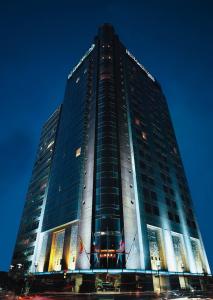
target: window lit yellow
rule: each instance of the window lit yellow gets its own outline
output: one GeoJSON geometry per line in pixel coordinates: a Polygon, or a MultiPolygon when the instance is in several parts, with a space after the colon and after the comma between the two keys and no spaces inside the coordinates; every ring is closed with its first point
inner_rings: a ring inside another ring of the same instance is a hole
{"type": "Polygon", "coordinates": [[[81,154],[81,148],[80,146],[77,150],[76,148],[76,157],[80,156],[81,154]]]}

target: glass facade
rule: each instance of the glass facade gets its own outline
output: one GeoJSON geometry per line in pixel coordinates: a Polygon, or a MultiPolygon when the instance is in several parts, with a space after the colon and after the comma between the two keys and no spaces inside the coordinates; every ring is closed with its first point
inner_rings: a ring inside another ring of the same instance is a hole
{"type": "Polygon", "coordinates": [[[53,154],[55,149],[55,143],[60,115],[60,108],[58,108],[50,117],[44,125],[42,129],[41,135],[35,161],[29,186],[27,193],[22,217],[14,252],[12,260],[12,264],[16,269],[18,264],[21,264],[26,271],[30,268],[34,270],[34,258],[39,241],[39,234],[41,230],[43,219],[44,211],[46,204],[46,200],[49,181],[49,176],[52,163],[53,154]]]}
{"type": "Polygon", "coordinates": [[[92,263],[95,268],[122,268],[121,244],[123,243],[122,226],[122,200],[120,184],[120,167],[119,154],[118,131],[118,108],[116,98],[116,90],[114,68],[114,51],[113,36],[110,31],[108,35],[105,31],[100,30],[100,40],[98,41],[99,51],[98,90],[96,120],[97,118],[95,149],[95,170],[94,197],[93,236],[94,259],[92,263]]]}
{"type": "MultiPolygon", "coordinates": [[[[196,273],[210,273],[209,267],[195,215],[185,174],[165,97],[159,84],[155,79],[120,42],[111,25],[105,24],[100,29],[91,47],[69,75],[62,106],[46,124],[39,147],[39,153],[51,159],[40,169],[33,169],[36,177],[31,178],[34,186],[30,185],[28,197],[33,197],[32,189],[46,194],[41,222],[29,224],[34,230],[38,229],[38,239],[35,235],[35,254],[32,245],[19,249],[18,245],[32,237],[23,235],[25,223],[23,218],[14,257],[19,253],[28,257],[33,253],[32,263],[37,266],[37,271],[42,272],[58,271],[66,269],[70,270],[107,269],[138,270],[155,272],[196,273]],[[46,140],[46,136],[53,128],[57,129],[53,137],[46,140]],[[42,140],[46,141],[45,148],[42,140]]],[[[34,213],[33,205],[30,201],[30,213],[34,213]]],[[[40,208],[36,205],[35,220],[40,208]]],[[[159,281],[153,278],[154,286],[159,281]]],[[[184,279],[180,279],[182,286],[184,279]]],[[[26,202],[26,211],[29,202],[26,202]]]]}
{"type": "Polygon", "coordinates": [[[56,143],[56,148],[52,164],[49,186],[42,230],[45,231],[58,226],[77,219],[78,217],[78,211],[81,176],[81,167],[84,154],[81,150],[83,142],[84,117],[87,88],[85,77],[88,77],[83,72],[86,67],[86,64],[82,64],[73,76],[68,80],[61,112],[61,116],[56,143]]]}

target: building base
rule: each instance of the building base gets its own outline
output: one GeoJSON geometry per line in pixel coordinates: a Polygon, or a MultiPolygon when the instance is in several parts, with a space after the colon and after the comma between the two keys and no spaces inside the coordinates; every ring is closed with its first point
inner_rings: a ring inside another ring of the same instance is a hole
{"type": "Polygon", "coordinates": [[[91,293],[98,292],[143,292],[150,291],[160,293],[175,290],[202,290],[204,291],[208,289],[208,285],[212,282],[212,276],[181,274],[170,274],[167,272],[163,273],[128,272],[124,271],[104,272],[96,270],[98,271],[82,272],[61,272],[32,274],[28,276],[28,279],[30,287],[30,292],[58,291],[59,292],[91,293]]]}

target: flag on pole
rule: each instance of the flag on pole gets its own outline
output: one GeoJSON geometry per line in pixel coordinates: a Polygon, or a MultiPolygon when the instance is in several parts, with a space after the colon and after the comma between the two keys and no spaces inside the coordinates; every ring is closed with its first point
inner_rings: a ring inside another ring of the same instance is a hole
{"type": "Polygon", "coordinates": [[[119,244],[119,249],[115,251],[118,253],[120,253],[124,252],[125,248],[125,244],[123,240],[121,240],[119,244]]]}
{"type": "Polygon", "coordinates": [[[119,243],[119,249],[116,250],[117,254],[117,263],[116,261],[117,265],[120,260],[121,258],[122,260],[122,254],[124,253],[125,249],[125,244],[123,240],[122,239],[119,243]]]}

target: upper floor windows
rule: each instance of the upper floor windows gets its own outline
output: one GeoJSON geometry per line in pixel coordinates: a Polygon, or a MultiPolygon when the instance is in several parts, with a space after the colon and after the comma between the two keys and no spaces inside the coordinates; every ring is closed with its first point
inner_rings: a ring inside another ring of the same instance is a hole
{"type": "Polygon", "coordinates": [[[150,204],[145,202],[144,204],[145,208],[145,211],[148,213],[158,216],[160,215],[159,210],[159,208],[157,206],[153,205],[150,204]]]}
{"type": "Polygon", "coordinates": [[[163,181],[168,184],[171,184],[172,182],[171,178],[167,175],[163,174],[165,173],[160,173],[160,175],[163,181]]]}
{"type": "Polygon", "coordinates": [[[151,174],[153,173],[153,168],[149,165],[144,162],[145,161],[140,161],[140,165],[141,169],[151,174]]]}
{"type": "Polygon", "coordinates": [[[174,193],[173,189],[165,185],[163,185],[164,192],[168,194],[171,194],[173,197],[174,193]]]}
{"type": "Polygon", "coordinates": [[[157,201],[157,194],[153,191],[150,190],[146,188],[143,188],[143,193],[145,200],[150,201],[150,200],[155,201],[157,201]]]}
{"type": "Polygon", "coordinates": [[[144,174],[141,175],[142,179],[143,182],[151,185],[155,185],[155,182],[153,178],[144,174]]]}
{"type": "Polygon", "coordinates": [[[164,164],[161,162],[158,163],[160,168],[164,171],[169,172],[169,168],[164,164]]]}
{"type": "Polygon", "coordinates": [[[172,221],[177,222],[175,223],[180,223],[180,219],[178,215],[176,214],[171,213],[173,212],[168,212],[168,218],[172,221]]]}

